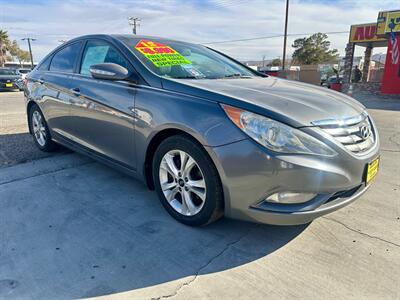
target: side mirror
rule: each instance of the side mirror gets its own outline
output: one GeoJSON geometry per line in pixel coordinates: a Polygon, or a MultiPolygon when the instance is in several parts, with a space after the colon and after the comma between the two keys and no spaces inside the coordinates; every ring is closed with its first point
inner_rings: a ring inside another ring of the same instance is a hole
{"type": "Polygon", "coordinates": [[[97,79],[114,80],[124,80],[128,79],[129,75],[129,71],[125,68],[117,64],[113,63],[103,63],[99,64],[91,65],[89,70],[92,76],[93,77],[97,79]]]}

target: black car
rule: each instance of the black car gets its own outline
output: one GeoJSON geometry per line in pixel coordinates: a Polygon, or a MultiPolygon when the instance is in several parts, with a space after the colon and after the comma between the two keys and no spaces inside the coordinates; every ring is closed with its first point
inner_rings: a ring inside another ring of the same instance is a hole
{"type": "Polygon", "coordinates": [[[18,80],[19,82],[21,79],[21,75],[17,74],[16,70],[7,68],[0,68],[0,90],[14,90],[19,89],[17,90],[22,90],[22,86],[18,84],[18,80]]]}

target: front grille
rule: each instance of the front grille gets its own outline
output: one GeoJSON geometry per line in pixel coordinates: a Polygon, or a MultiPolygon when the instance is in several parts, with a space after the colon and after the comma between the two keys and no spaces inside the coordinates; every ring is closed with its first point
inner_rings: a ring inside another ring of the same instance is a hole
{"type": "Polygon", "coordinates": [[[313,126],[314,124],[330,135],[337,141],[340,143],[349,151],[356,154],[362,154],[366,152],[374,146],[375,142],[375,132],[367,113],[364,112],[360,115],[355,117],[347,118],[339,120],[322,120],[313,122],[313,126]]]}

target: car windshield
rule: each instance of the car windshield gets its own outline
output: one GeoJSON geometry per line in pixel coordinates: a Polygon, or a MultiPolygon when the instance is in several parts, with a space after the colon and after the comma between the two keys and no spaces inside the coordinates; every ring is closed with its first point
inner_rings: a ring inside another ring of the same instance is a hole
{"type": "Polygon", "coordinates": [[[16,72],[14,70],[8,69],[0,69],[0,75],[16,75],[16,72]]]}
{"type": "Polygon", "coordinates": [[[245,67],[226,57],[201,45],[166,40],[144,39],[127,39],[128,46],[132,49],[140,61],[152,71],[162,77],[181,79],[211,79],[234,78],[250,78],[258,75],[245,67]]]}

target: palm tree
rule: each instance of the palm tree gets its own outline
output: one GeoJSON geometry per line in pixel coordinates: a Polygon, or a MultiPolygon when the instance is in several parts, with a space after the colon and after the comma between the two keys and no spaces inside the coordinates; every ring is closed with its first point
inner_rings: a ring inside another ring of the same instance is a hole
{"type": "Polygon", "coordinates": [[[7,31],[3,30],[0,30],[0,66],[3,67],[4,67],[6,60],[7,49],[10,43],[7,31]]]}

